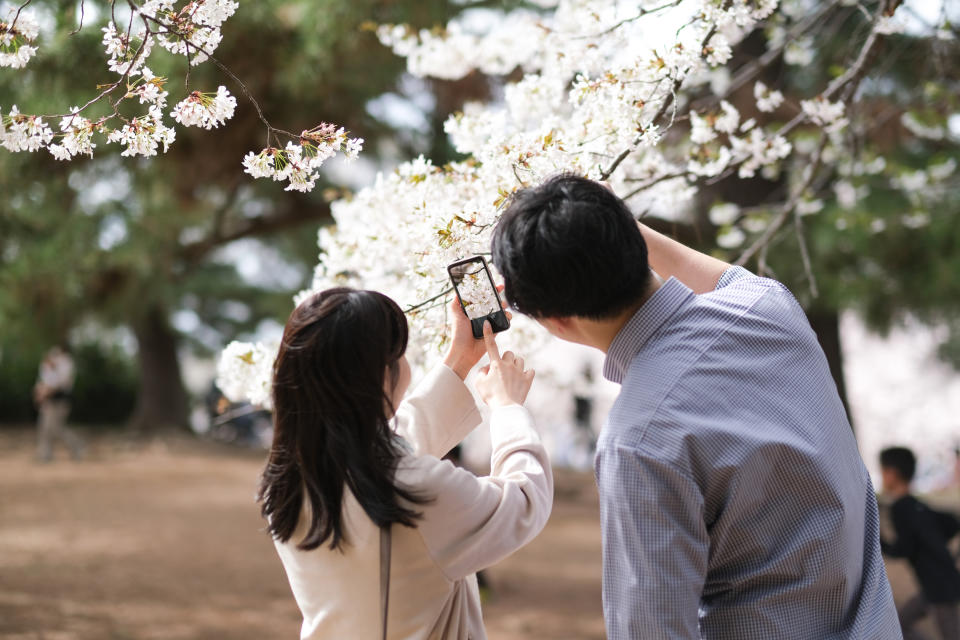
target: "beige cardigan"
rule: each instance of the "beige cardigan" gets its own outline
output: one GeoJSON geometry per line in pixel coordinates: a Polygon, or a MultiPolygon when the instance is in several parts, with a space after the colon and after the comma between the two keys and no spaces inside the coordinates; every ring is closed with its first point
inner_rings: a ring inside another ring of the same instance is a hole
{"type": "MultiPolygon", "coordinates": [[[[443,365],[436,367],[398,408],[398,430],[413,450],[401,459],[396,476],[397,483],[434,499],[429,503],[413,507],[424,514],[415,529],[396,525],[392,528],[392,563],[388,630],[390,640],[481,640],[486,639],[475,572],[501,560],[533,539],[545,525],[552,506],[553,482],[548,459],[527,409],[517,405],[493,410],[490,422],[492,447],[491,476],[479,478],[441,458],[481,421],[473,396],[456,374],[443,365]]],[[[295,549],[305,532],[304,516],[291,541],[275,544],[304,618],[300,638],[315,640],[379,640],[381,634],[379,603],[379,531],[348,490],[343,508],[347,544],[342,553],[325,547],[305,552],[295,549]]]]}

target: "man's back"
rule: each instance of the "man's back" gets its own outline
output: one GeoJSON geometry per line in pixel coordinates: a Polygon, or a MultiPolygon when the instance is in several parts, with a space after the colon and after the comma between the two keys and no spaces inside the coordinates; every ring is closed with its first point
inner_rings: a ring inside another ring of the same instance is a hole
{"type": "Polygon", "coordinates": [[[733,268],[722,276],[716,292],[696,296],[676,280],[666,282],[621,331],[608,352],[605,374],[624,386],[599,442],[597,469],[604,533],[604,605],[609,638],[753,638],[868,639],[901,637],[879,548],[876,501],[825,358],[798,304],[781,285],[733,268]]]}

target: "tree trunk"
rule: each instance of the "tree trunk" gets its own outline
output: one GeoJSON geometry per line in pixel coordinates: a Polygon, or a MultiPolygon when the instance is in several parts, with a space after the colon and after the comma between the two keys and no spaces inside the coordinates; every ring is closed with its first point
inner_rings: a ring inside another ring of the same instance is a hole
{"type": "Polygon", "coordinates": [[[807,316],[810,323],[826,356],[829,366],[841,399],[846,409],[851,425],[854,425],[847,396],[843,370],[843,359],[839,321],[839,312],[834,309],[812,309],[807,311],[807,316]]]}
{"type": "Polygon", "coordinates": [[[138,359],[140,380],[136,407],[128,425],[131,430],[143,433],[169,428],[188,429],[188,401],[181,374],[177,353],[177,339],[168,322],[166,309],[156,304],[143,316],[137,320],[133,327],[138,343],[138,359]]]}

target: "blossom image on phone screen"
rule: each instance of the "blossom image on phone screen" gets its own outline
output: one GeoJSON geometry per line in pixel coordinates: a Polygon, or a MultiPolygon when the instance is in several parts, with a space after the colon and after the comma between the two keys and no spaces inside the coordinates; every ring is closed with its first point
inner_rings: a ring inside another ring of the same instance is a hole
{"type": "Polygon", "coordinates": [[[486,316],[501,310],[500,304],[495,290],[492,285],[482,264],[475,263],[470,265],[463,265],[467,268],[475,268],[472,272],[463,273],[457,286],[457,290],[469,318],[473,319],[486,316]]]}
{"type": "Polygon", "coordinates": [[[470,320],[474,337],[481,338],[483,334],[483,324],[489,322],[494,332],[504,331],[510,327],[509,319],[501,304],[495,285],[483,257],[477,256],[455,262],[447,266],[449,274],[466,315],[470,320]]]}

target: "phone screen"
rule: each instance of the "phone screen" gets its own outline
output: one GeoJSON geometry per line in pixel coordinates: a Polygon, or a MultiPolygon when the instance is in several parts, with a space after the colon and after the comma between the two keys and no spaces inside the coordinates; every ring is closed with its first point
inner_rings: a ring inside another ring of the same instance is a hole
{"type": "Polygon", "coordinates": [[[474,337],[482,337],[483,320],[489,320],[495,333],[509,328],[509,324],[485,260],[482,255],[455,262],[448,266],[448,271],[465,313],[471,321],[474,337]]]}

